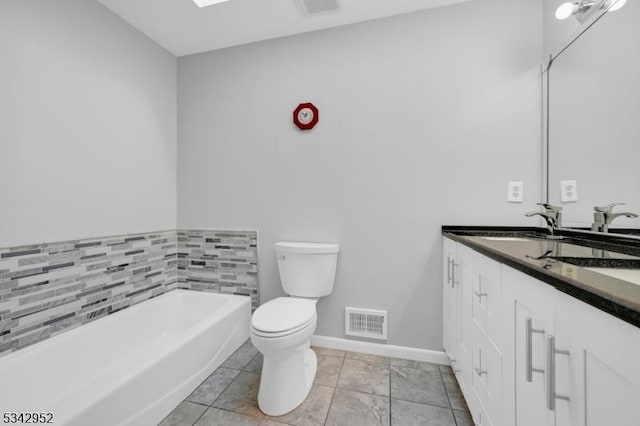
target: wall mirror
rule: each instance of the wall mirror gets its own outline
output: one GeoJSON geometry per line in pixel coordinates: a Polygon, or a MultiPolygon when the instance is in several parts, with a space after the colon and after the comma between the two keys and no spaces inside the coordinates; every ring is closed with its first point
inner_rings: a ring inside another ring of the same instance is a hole
{"type": "MultiPolygon", "coordinates": [[[[545,8],[545,49],[550,57],[543,74],[545,89],[546,142],[546,198],[549,203],[563,206],[563,227],[590,229],[594,218],[594,206],[602,206],[616,202],[627,203],[616,207],[613,212],[640,212],[640,0],[618,0],[617,11],[608,10],[600,1],[573,3],[573,14],[562,21],[556,20],[555,12],[562,2],[553,0],[545,8]],[[576,181],[578,200],[573,202],[562,201],[561,181],[576,181]],[[595,9],[581,16],[575,13],[580,4],[591,4],[595,9]]],[[[640,234],[640,218],[617,217],[611,225],[609,232],[640,234]]]]}

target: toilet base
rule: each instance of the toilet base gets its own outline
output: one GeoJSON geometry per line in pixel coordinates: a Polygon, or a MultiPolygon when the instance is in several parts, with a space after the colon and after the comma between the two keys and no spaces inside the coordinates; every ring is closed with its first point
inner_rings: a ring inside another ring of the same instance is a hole
{"type": "Polygon", "coordinates": [[[280,352],[269,356],[264,356],[263,366],[258,397],[258,404],[261,411],[265,414],[271,416],[278,416],[283,415],[295,409],[305,400],[309,393],[313,384],[317,368],[317,358],[315,353],[311,350],[308,341],[306,343],[283,358],[284,353],[280,352]]]}

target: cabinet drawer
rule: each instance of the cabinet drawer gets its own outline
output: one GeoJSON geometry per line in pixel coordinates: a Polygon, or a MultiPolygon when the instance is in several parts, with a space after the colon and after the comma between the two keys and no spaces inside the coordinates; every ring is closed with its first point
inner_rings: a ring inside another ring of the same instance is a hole
{"type": "Polygon", "coordinates": [[[480,328],[499,349],[502,345],[502,296],[501,265],[498,263],[488,258],[477,255],[472,258],[472,263],[471,267],[472,271],[472,317],[480,328]]]}
{"type": "Polygon", "coordinates": [[[489,424],[495,426],[501,425],[502,413],[503,406],[502,401],[502,354],[490,340],[479,329],[474,335],[474,341],[472,357],[472,387],[474,393],[484,409],[482,411],[487,415],[483,417],[482,425],[489,424]]]}

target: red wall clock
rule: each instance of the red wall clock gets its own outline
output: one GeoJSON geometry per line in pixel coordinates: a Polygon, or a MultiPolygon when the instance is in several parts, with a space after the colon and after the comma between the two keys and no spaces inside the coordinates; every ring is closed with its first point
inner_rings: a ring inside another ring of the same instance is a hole
{"type": "Polygon", "coordinates": [[[309,130],[313,128],[318,122],[319,118],[319,112],[316,106],[311,103],[301,103],[296,108],[293,113],[293,121],[296,126],[301,130],[309,130]]]}

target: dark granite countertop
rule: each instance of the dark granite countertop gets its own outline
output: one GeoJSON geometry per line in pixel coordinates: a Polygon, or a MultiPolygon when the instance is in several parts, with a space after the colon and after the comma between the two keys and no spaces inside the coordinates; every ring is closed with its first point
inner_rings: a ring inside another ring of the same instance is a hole
{"type": "Polygon", "coordinates": [[[550,239],[545,228],[517,227],[490,227],[442,226],[443,235],[467,246],[499,262],[518,270],[631,324],[640,327],[640,285],[596,272],[586,268],[597,267],[633,269],[640,269],[640,240],[606,235],[594,235],[566,230],[560,230],[556,239],[550,239]],[[488,240],[486,237],[526,237],[529,241],[510,241],[488,240]]]}

